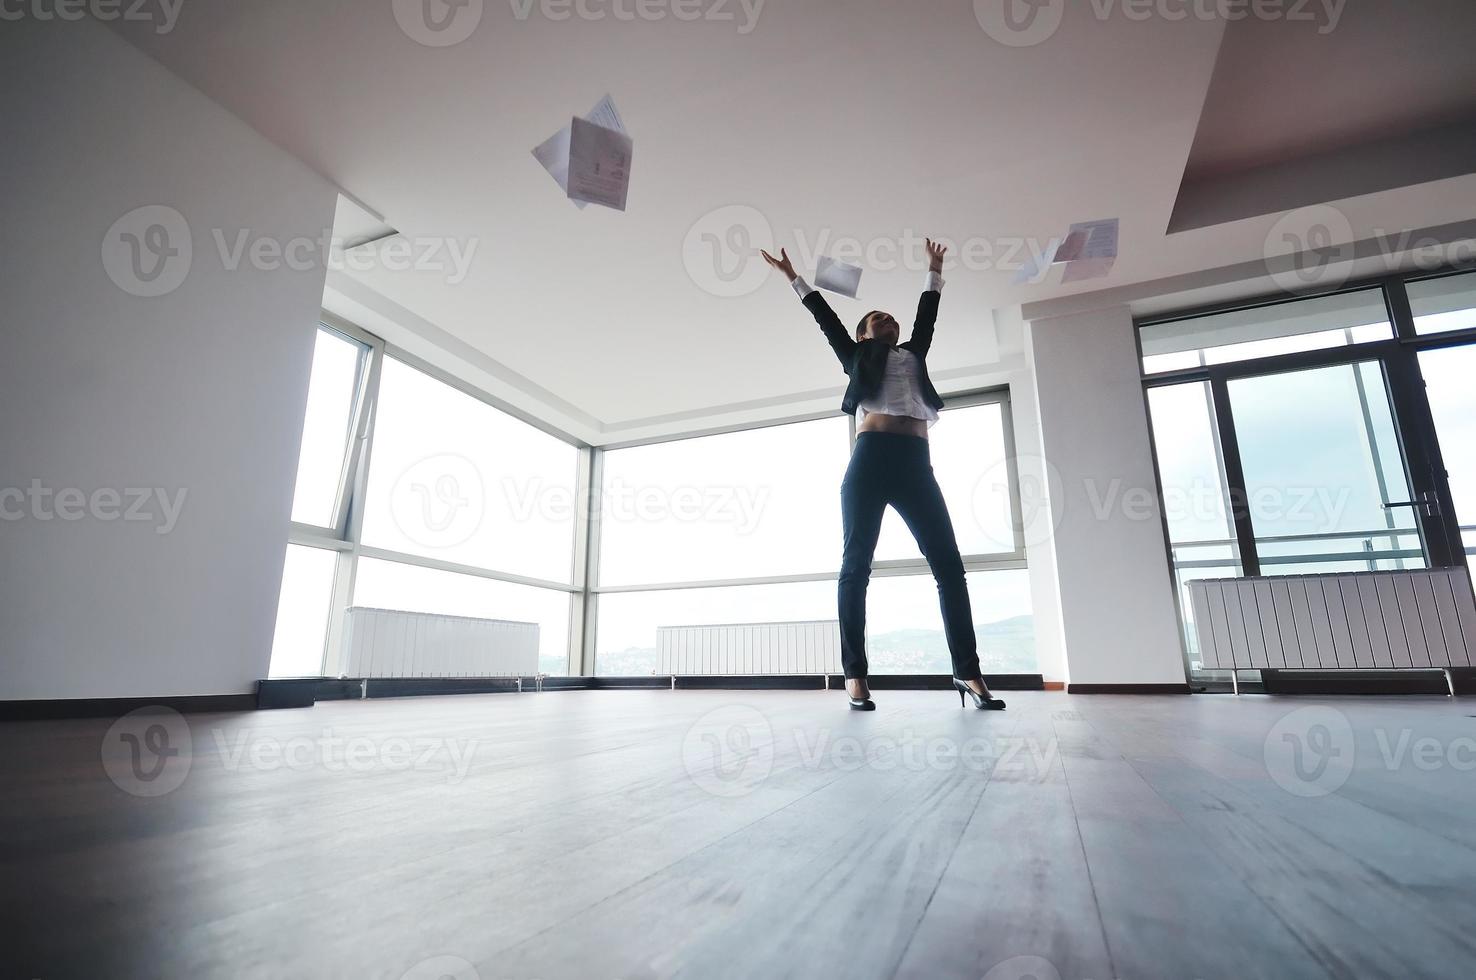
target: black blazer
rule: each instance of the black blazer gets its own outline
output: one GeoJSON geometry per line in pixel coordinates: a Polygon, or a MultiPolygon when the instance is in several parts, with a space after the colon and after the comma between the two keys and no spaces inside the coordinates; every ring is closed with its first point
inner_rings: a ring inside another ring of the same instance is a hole
{"type": "MultiPolygon", "coordinates": [[[[855,341],[817,289],[804,296],[804,304],[814,317],[850,378],[842,403],[842,411],[854,415],[858,405],[878,392],[881,387],[890,347],[877,339],[855,341]]],[[[927,375],[926,357],[932,341],[940,296],[938,290],[928,290],[921,295],[911,338],[898,347],[911,351],[917,358],[919,365],[918,375],[925,402],[935,410],[941,410],[944,404],[927,375]]]]}

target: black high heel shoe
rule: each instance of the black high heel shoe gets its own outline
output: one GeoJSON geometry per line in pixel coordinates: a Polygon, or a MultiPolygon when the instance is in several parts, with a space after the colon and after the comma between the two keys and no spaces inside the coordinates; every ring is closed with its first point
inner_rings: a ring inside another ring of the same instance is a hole
{"type": "Polygon", "coordinates": [[[1006,702],[998,698],[981,696],[968,686],[967,682],[956,678],[952,678],[954,687],[959,692],[961,709],[964,705],[965,694],[973,701],[974,708],[980,710],[1005,710],[1006,702]]]}
{"type": "Polygon", "coordinates": [[[849,698],[849,704],[850,710],[857,711],[875,711],[875,703],[869,698],[863,699],[849,698]]]}

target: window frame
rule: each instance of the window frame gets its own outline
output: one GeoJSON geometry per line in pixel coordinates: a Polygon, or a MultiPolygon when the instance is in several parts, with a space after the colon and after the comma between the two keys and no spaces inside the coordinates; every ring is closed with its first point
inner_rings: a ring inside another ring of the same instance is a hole
{"type": "MultiPolygon", "coordinates": [[[[1234,541],[1232,550],[1242,578],[1262,575],[1228,386],[1235,379],[1373,361],[1382,366],[1396,433],[1414,496],[1431,493],[1439,512],[1434,518],[1417,508],[1417,530],[1432,567],[1467,567],[1464,543],[1457,523],[1438,516],[1455,514],[1433,417],[1418,362],[1420,351],[1476,344],[1476,327],[1431,334],[1418,334],[1406,287],[1413,283],[1473,273],[1476,263],[1461,263],[1434,270],[1413,270],[1350,280],[1336,286],[1289,293],[1282,291],[1234,301],[1191,307],[1135,318],[1133,334],[1143,390],[1145,416],[1152,418],[1149,394],[1153,388],[1198,382],[1207,383],[1212,397],[1212,422],[1219,440],[1234,541]],[[1217,314],[1264,308],[1379,288],[1393,332],[1393,338],[1152,373],[1143,370],[1142,327],[1217,314]]],[[[1180,624],[1184,622],[1156,442],[1151,423],[1148,428],[1164,545],[1180,624]]],[[[1186,674],[1192,678],[1207,673],[1193,670],[1186,646],[1183,651],[1186,674]]]]}

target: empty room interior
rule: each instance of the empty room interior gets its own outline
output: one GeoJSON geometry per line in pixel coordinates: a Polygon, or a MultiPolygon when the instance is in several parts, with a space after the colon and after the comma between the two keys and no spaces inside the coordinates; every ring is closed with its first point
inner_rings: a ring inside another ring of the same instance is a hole
{"type": "Polygon", "coordinates": [[[1476,976],[1476,165],[1476,3],[1456,0],[1,0],[0,255],[0,976],[37,979],[221,977],[501,980],[797,977],[1040,980],[1476,976]]]}

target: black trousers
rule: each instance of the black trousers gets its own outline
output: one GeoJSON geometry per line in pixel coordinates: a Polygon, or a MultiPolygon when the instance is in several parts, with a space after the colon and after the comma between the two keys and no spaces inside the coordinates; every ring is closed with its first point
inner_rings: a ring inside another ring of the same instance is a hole
{"type": "Polygon", "coordinates": [[[860,432],[841,487],[844,545],[838,588],[838,605],[844,673],[848,679],[867,678],[868,666],[865,648],[865,605],[874,554],[886,505],[893,506],[911,531],[936,580],[954,676],[964,680],[981,678],[973,621],[963,565],[946,505],[931,466],[927,439],[898,433],[860,432]]]}

